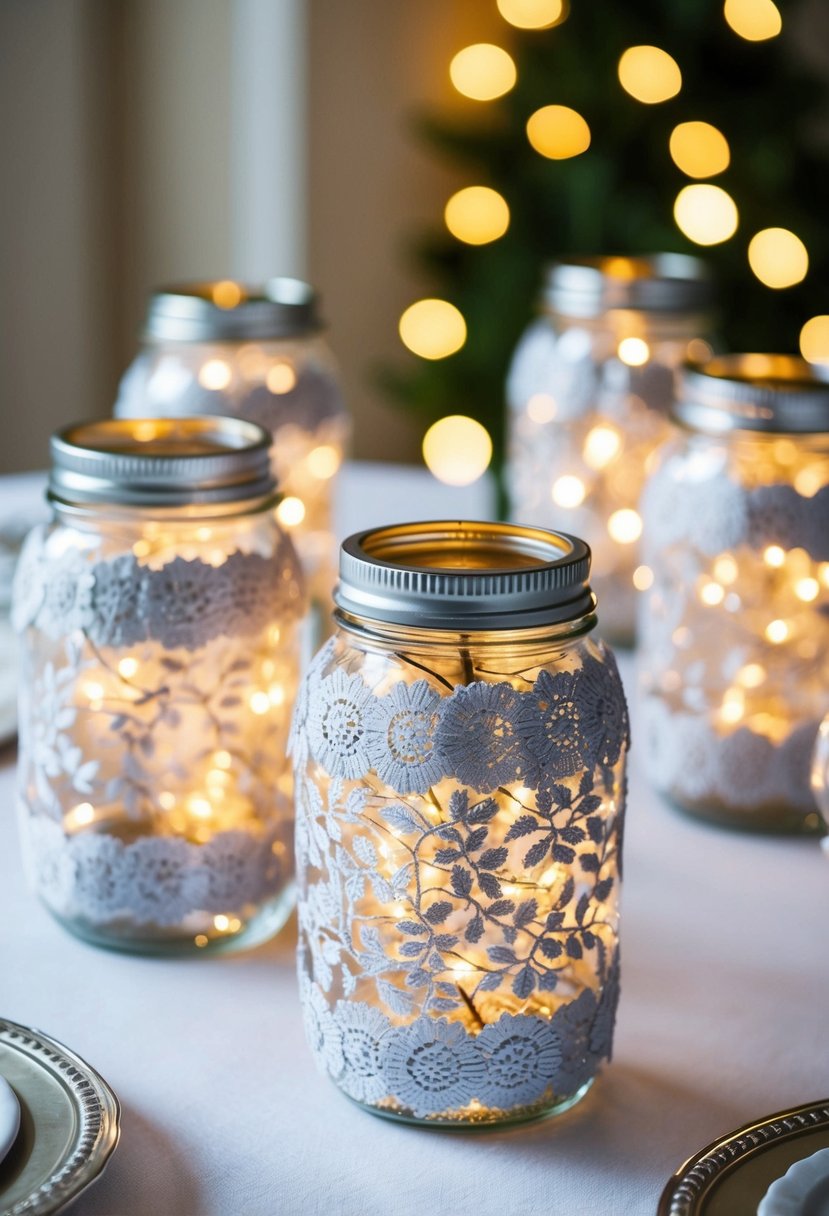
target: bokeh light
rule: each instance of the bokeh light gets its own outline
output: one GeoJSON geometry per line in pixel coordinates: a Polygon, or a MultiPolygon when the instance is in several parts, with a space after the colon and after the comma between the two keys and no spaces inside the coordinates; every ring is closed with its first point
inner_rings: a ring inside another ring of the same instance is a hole
{"type": "Polygon", "coordinates": [[[702,178],[714,176],[724,171],[730,163],[730,149],[725,136],[715,127],[707,122],[697,121],[689,121],[678,124],[672,131],[669,142],[669,148],[672,159],[679,169],[688,176],[695,178],[702,178]]]}
{"type": "Polygon", "coordinates": [[[619,342],[617,353],[621,361],[627,365],[635,367],[642,366],[647,362],[650,356],[650,349],[646,341],[637,337],[627,337],[619,342]]]}
{"type": "Polygon", "coordinates": [[[618,66],[618,76],[623,88],[638,101],[647,104],[656,104],[670,99],[679,93],[683,81],[678,64],[667,52],[655,46],[641,45],[628,48],[621,57],[618,66]]]}
{"type": "Polygon", "coordinates": [[[783,289],[794,285],[804,279],[808,270],[809,260],[805,245],[795,234],[785,228],[768,228],[759,232],[751,239],[748,249],[748,258],[752,271],[763,284],[774,289],[783,289]]]}
{"type": "Polygon", "coordinates": [[[552,500],[559,506],[565,509],[573,509],[581,505],[586,495],[586,488],[583,481],[575,475],[565,475],[558,478],[552,486],[551,493],[552,500]]]}
{"type": "Polygon", "coordinates": [[[810,318],[801,329],[799,342],[801,354],[809,363],[829,365],[829,315],[823,314],[810,318]]]}
{"type": "Polygon", "coordinates": [[[557,24],[566,16],[567,10],[566,0],[497,0],[497,7],[502,17],[513,26],[523,29],[545,29],[557,24]]]}
{"type": "Polygon", "coordinates": [[[455,306],[445,300],[429,298],[418,301],[405,310],[400,319],[399,326],[400,337],[406,347],[420,357],[434,360],[444,358],[454,353],[462,347],[466,339],[466,326],[463,316],[455,306]]]}
{"type": "Polygon", "coordinates": [[[290,392],[296,386],[297,378],[295,370],[290,363],[283,361],[277,361],[269,368],[266,377],[266,384],[270,392],[279,395],[290,392]]]}
{"type": "Polygon", "coordinates": [[[550,159],[567,159],[582,153],[589,147],[591,139],[589,126],[583,117],[572,108],[560,105],[549,105],[537,110],[528,120],[526,129],[530,145],[542,155],[550,159]]]}
{"type": "Polygon", "coordinates": [[[731,29],[741,37],[749,41],[763,41],[778,35],[782,28],[782,17],[773,0],[725,0],[724,9],[724,17],[731,29]]]}
{"type": "Polygon", "coordinates": [[[498,191],[484,186],[471,186],[460,190],[448,200],[445,210],[445,221],[448,229],[457,239],[472,245],[486,244],[501,237],[508,229],[510,214],[506,201],[498,191]]]}
{"type": "Polygon", "coordinates": [[[227,310],[235,308],[242,301],[242,290],[238,284],[231,280],[217,281],[212,288],[212,296],[213,302],[218,308],[227,310]]]}
{"type": "Polygon", "coordinates": [[[720,243],[732,237],[738,226],[738,213],[736,205],[730,195],[720,187],[708,184],[695,184],[684,187],[678,194],[674,207],[674,217],[678,227],[688,238],[698,244],[707,246],[720,243]]]}
{"type": "Polygon", "coordinates": [[[300,498],[292,496],[287,496],[281,500],[276,510],[277,519],[284,527],[294,527],[302,522],[306,513],[305,506],[300,498]]]}
{"type": "Polygon", "coordinates": [[[490,43],[477,43],[469,46],[458,52],[451,61],[449,70],[452,83],[458,92],[474,100],[484,101],[494,99],[511,90],[517,79],[515,64],[510,55],[502,48],[490,43]]]}
{"type": "Polygon", "coordinates": [[[621,544],[629,544],[638,540],[642,532],[642,520],[637,511],[629,508],[622,508],[612,513],[608,519],[607,528],[612,539],[621,544]]]}
{"type": "Polygon", "coordinates": [[[212,391],[218,391],[228,386],[232,377],[231,367],[224,361],[219,359],[211,359],[204,363],[199,371],[198,378],[202,387],[212,391]]]}
{"type": "Polygon", "coordinates": [[[428,468],[437,479],[449,485],[464,486],[476,481],[486,470],[492,458],[492,443],[488,432],[480,423],[469,417],[461,415],[450,415],[433,424],[424,435],[422,447],[424,460],[428,468]]]}

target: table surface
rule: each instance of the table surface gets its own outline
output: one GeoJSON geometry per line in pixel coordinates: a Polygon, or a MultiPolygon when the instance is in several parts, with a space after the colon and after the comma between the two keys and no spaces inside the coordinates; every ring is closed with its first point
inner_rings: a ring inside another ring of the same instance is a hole
{"type": "MultiPolygon", "coordinates": [[[[413,1216],[458,1213],[481,1216],[654,1214],[659,1194],[673,1169],[704,1144],[739,1125],[782,1108],[829,1096],[829,975],[826,956],[827,862],[816,841],[761,838],[720,831],[677,815],[651,790],[640,768],[635,741],[634,660],[622,655],[621,669],[631,700],[634,730],[622,919],[623,983],[614,1060],[580,1106],[560,1118],[503,1131],[468,1133],[412,1129],[377,1119],[350,1104],[315,1070],[303,1037],[294,972],[295,931],[291,923],[276,940],[243,955],[178,961],[138,958],[101,951],[69,937],[27,891],[21,872],[13,808],[14,748],[0,752],[0,1014],[50,1033],[87,1059],[114,1086],[123,1106],[122,1142],[101,1179],[72,1208],[78,1216],[413,1216]]],[[[351,466],[342,482],[339,512],[344,530],[408,516],[486,515],[492,503],[488,485],[448,491],[419,471],[351,466]]],[[[21,488],[0,478],[0,511],[21,488]]]]}

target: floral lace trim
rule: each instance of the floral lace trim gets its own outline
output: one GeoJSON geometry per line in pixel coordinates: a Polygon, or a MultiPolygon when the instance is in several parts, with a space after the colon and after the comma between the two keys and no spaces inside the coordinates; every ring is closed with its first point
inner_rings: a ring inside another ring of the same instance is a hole
{"type": "Polygon", "coordinates": [[[713,804],[750,817],[770,807],[789,807],[806,815],[816,810],[809,783],[810,760],[819,724],[817,719],[799,724],[782,743],[776,743],[744,726],[726,735],[719,733],[705,716],[674,712],[658,697],[646,697],[643,702],[642,734],[649,773],[658,789],[681,802],[694,806],[713,804]]]}
{"type": "Polygon", "coordinates": [[[759,551],[774,543],[787,550],[802,548],[816,561],[829,561],[829,486],[825,486],[812,497],[801,496],[790,484],[775,484],[746,489],[724,475],[710,476],[699,481],[683,480],[681,487],[676,484],[671,468],[660,469],[647,484],[642,501],[648,549],[688,543],[707,556],[715,556],[743,543],[759,551]]]}
{"type": "Polygon", "coordinates": [[[552,1017],[505,1014],[473,1035],[457,1022],[421,1016],[406,1026],[396,1025],[377,1008],[362,1002],[338,1000],[332,1010],[319,987],[301,970],[300,979],[306,1034],[318,1066],[359,1102],[388,1108],[419,1117],[463,1117],[463,1110],[475,1101],[488,1112],[509,1112],[567,1099],[593,1078],[602,1060],[611,1058],[613,1033],[619,990],[619,968],[616,954],[599,1001],[590,989],[583,989],[577,998],[559,1007],[552,1017]]]}
{"type": "Polygon", "coordinates": [[[127,647],[152,638],[167,648],[198,649],[219,635],[236,636],[257,634],[275,620],[297,617],[302,609],[302,591],[297,562],[287,539],[273,557],[236,551],[220,566],[177,557],[159,570],[151,569],[128,554],[90,564],[75,550],[56,560],[47,559],[44,527],[38,527],[27,538],[15,578],[12,620],[18,632],[33,624],[56,640],[75,630],[84,630],[96,646],[127,647]]]}
{"type": "Polygon", "coordinates": [[[239,830],[221,832],[201,846],[176,837],[146,836],[127,844],[108,834],[89,832],[67,837],[59,825],[42,816],[33,816],[23,807],[23,836],[35,888],[52,910],[64,918],[101,926],[129,920],[133,925],[166,928],[177,926],[194,913],[246,915],[246,911],[282,893],[292,873],[274,850],[274,845],[283,858],[292,854],[292,828],[286,824],[259,836],[239,830]]]}
{"type": "Polygon", "coordinates": [[[507,683],[472,682],[443,697],[426,679],[408,685],[401,681],[387,694],[377,697],[359,675],[349,675],[339,669],[321,679],[320,674],[330,659],[330,648],[318,656],[295,713],[291,747],[297,766],[307,759],[306,750],[333,777],[358,780],[372,771],[399,794],[422,793],[447,776],[477,791],[488,792],[517,780],[537,789],[598,765],[607,771],[615,765],[629,739],[627,708],[612,653],[604,664],[588,656],[577,672],[540,673],[530,692],[520,693],[507,683]]]}

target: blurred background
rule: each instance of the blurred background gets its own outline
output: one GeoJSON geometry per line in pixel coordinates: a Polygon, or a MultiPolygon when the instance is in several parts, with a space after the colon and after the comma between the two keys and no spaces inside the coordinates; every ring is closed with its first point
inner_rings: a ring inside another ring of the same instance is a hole
{"type": "MultiPolygon", "coordinates": [[[[481,416],[497,435],[505,358],[532,309],[542,260],[558,250],[634,252],[665,248],[701,252],[671,221],[670,200],[685,181],[661,146],[682,108],[654,124],[654,106],[623,107],[614,64],[625,42],[658,42],[681,59],[690,109],[727,125],[732,143],[755,142],[734,165],[740,208],[775,202],[754,224],[789,224],[806,241],[812,264],[795,320],[784,324],[780,300],[759,296],[752,320],[759,337],[780,334],[779,348],[796,351],[798,328],[812,312],[825,312],[826,239],[820,217],[829,187],[825,172],[826,90],[804,80],[827,80],[829,13],[825,0],[783,6],[787,47],[782,59],[775,37],[734,36],[718,3],[687,1],[576,5],[561,29],[528,32],[508,23],[491,0],[62,0],[1,0],[0,13],[2,320],[0,327],[0,390],[4,427],[0,472],[45,466],[49,432],[67,420],[110,412],[119,376],[135,354],[148,292],[155,286],[206,277],[259,280],[278,273],[305,275],[319,288],[355,425],[356,457],[415,461],[426,423],[450,411],[481,416]],[[422,234],[440,228],[447,198],[471,181],[495,180],[514,212],[502,259],[476,262],[501,283],[513,268],[516,296],[502,329],[481,323],[458,360],[422,370],[401,345],[397,322],[406,307],[423,295],[483,298],[487,280],[422,234]],[[561,162],[534,155],[521,134],[517,109],[546,96],[552,79],[578,91],[593,126],[593,147],[560,177],[561,162]],[[518,84],[504,103],[472,100],[451,83],[448,65],[461,48],[483,41],[511,47],[519,67],[518,84]],[[820,157],[779,152],[798,140],[825,145],[820,157]],[[533,189],[547,202],[531,216],[521,202],[533,189]],[[617,169],[627,162],[643,179],[623,182],[617,169]],[[648,211],[661,192],[669,199],[655,220],[648,211]],[[620,215],[644,217],[642,225],[613,226],[620,215]],[[661,160],[656,168],[642,150],[659,145],[661,160]],[[617,121],[612,143],[597,121],[617,121]],[[472,140],[452,132],[472,118],[472,140]],[[425,112],[441,115],[423,139],[425,112]],[[504,152],[522,144],[525,167],[504,152]],[[602,223],[575,223],[601,211],[602,223]]],[[[737,256],[747,278],[747,228],[737,256]]],[[[748,285],[731,276],[732,299],[748,285]]]]}
{"type": "Polygon", "coordinates": [[[376,365],[399,356],[398,316],[418,291],[416,271],[400,253],[413,226],[432,220],[461,178],[460,170],[441,164],[412,138],[411,113],[427,103],[463,105],[448,78],[446,63],[464,39],[486,37],[500,22],[494,6],[470,0],[210,0],[4,0],[0,6],[0,140],[3,291],[0,333],[0,395],[5,437],[0,449],[0,471],[45,467],[49,432],[67,420],[110,413],[119,377],[135,353],[148,292],[156,285],[205,277],[262,279],[279,272],[306,275],[318,286],[356,424],[356,455],[368,458],[413,459],[419,451],[419,427],[389,403],[371,371],[376,365]]]}

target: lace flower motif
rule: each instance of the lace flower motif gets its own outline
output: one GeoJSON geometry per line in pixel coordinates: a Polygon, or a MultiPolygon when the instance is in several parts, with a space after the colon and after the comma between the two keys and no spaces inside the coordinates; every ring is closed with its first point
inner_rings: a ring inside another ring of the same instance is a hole
{"type": "Polygon", "coordinates": [[[38,624],[51,638],[58,639],[75,630],[87,628],[94,618],[93,593],[95,580],[92,571],[78,553],[71,551],[57,562],[47,568],[44,600],[37,619],[38,624]]]}
{"type": "Polygon", "coordinates": [[[551,1032],[550,1025],[546,1019],[524,1015],[514,1016],[504,1013],[496,1023],[486,1026],[477,1037],[476,1044],[484,1059],[486,1068],[486,1081],[478,1097],[486,1104],[504,1109],[533,1103],[541,1099],[552,1082],[561,1061],[561,1045],[558,1036],[551,1032]]]}
{"type": "Polygon", "coordinates": [[[95,583],[95,613],[89,629],[91,639],[98,646],[127,647],[147,638],[147,573],[130,555],[121,555],[113,560],[97,563],[93,571],[95,583]]]}
{"type": "Polygon", "coordinates": [[[361,1002],[339,1001],[334,1009],[334,1019],[340,1034],[343,1059],[343,1070],[339,1083],[347,1094],[358,1101],[375,1102],[387,1095],[387,1085],[382,1069],[383,1041],[391,1028],[388,1019],[376,1008],[361,1002]]]}
{"type": "Polygon", "coordinates": [[[340,1078],[344,1065],[341,1034],[324,995],[317,984],[312,981],[301,970],[300,975],[300,988],[303,1019],[306,1037],[318,1067],[335,1079],[340,1078]]]}
{"type": "Polygon", "coordinates": [[[591,658],[586,658],[578,679],[577,699],[578,711],[591,762],[607,766],[616,765],[623,745],[629,739],[629,727],[626,702],[616,663],[611,651],[606,650],[603,663],[591,658]]]}
{"type": "Polygon", "coordinates": [[[485,1076],[485,1062],[474,1041],[459,1024],[422,1017],[410,1025],[393,1031],[389,1036],[385,1047],[383,1066],[387,1090],[417,1117],[454,1110],[467,1104],[481,1091],[485,1076]]]}
{"type": "Polygon", "coordinates": [[[308,720],[308,733],[311,752],[314,758],[330,775],[351,779],[361,778],[370,767],[366,743],[366,720],[372,694],[359,676],[349,676],[339,669],[320,682],[317,692],[316,710],[308,720]]]}
{"type": "Polygon", "coordinates": [[[582,727],[582,709],[580,697],[580,673],[559,672],[554,675],[542,670],[537,678],[530,693],[523,697],[517,723],[518,730],[542,775],[555,780],[572,775],[585,769],[590,753],[590,742],[582,727]]]}
{"type": "Polygon", "coordinates": [[[422,793],[444,776],[445,764],[438,738],[443,699],[424,679],[409,685],[399,681],[386,696],[371,700],[366,717],[366,747],[371,764],[380,779],[400,794],[422,793]]]}
{"type": "Polygon", "coordinates": [[[576,999],[558,1009],[551,1022],[551,1031],[558,1035],[561,1047],[561,1061],[554,1080],[554,1089],[559,1096],[566,1096],[574,1093],[595,1076],[597,1061],[590,1047],[592,1029],[597,1009],[596,998],[590,989],[584,989],[576,999]]]}
{"type": "Polygon", "coordinates": [[[439,730],[439,743],[446,756],[447,764],[458,781],[480,792],[488,792],[521,778],[526,768],[527,760],[518,727],[521,697],[508,683],[490,684],[476,682],[469,685],[456,687],[453,695],[445,702],[439,730]]]}
{"type": "Polygon", "coordinates": [[[43,602],[45,593],[45,579],[47,567],[43,554],[43,546],[45,527],[39,525],[30,532],[25,541],[15,571],[11,615],[11,622],[16,631],[21,632],[34,621],[43,602]]]}

